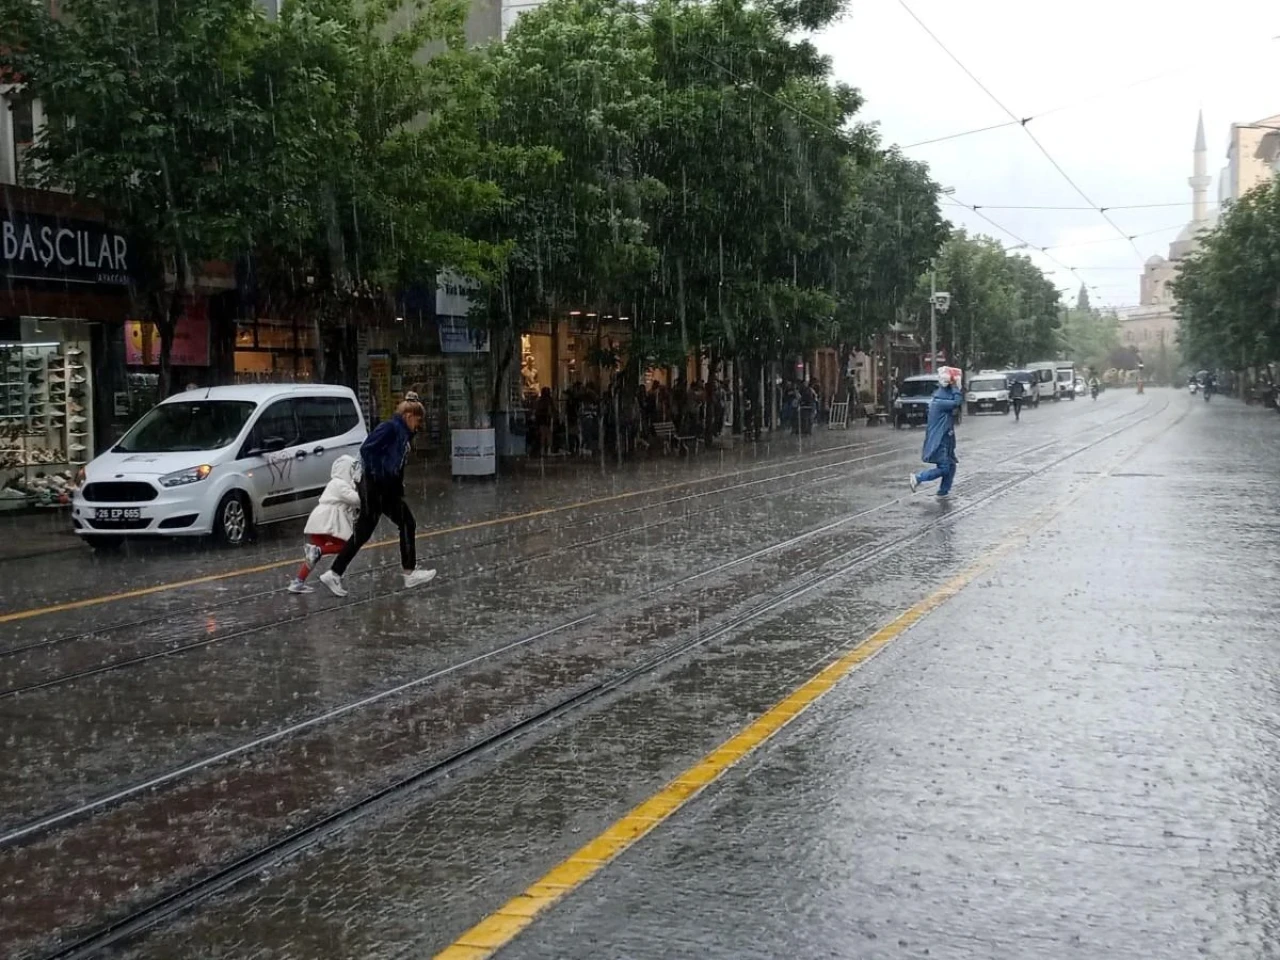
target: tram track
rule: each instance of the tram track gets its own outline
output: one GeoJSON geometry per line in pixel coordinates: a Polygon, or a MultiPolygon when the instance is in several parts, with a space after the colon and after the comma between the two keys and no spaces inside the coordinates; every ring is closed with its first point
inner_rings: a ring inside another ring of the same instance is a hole
{"type": "MultiPolygon", "coordinates": [[[[621,597],[610,598],[563,621],[538,629],[477,655],[377,693],[357,698],[200,760],[183,765],[111,793],[10,828],[0,834],[0,848],[112,806],[219,763],[225,762],[300,732],[456,673],[461,669],[489,661],[607,614],[609,608],[630,606],[672,592],[836,530],[901,503],[906,497],[898,497],[835,519],[755,549],[712,566],[621,597]]],[[[1161,412],[1163,408],[1131,424],[1121,427],[1035,470],[1001,482],[995,493],[1029,479],[1062,462],[1161,412]]],[[[963,516],[991,498],[991,493],[949,512],[946,518],[963,516]]],[[[1062,437],[1017,453],[1022,457],[1064,442],[1062,437]]],[[[889,546],[904,542],[902,536],[889,541],[889,546]]],[[[980,474],[976,472],[965,480],[971,483],[980,474]]]]}
{"type": "MultiPolygon", "coordinates": [[[[386,590],[287,616],[152,651],[99,664],[80,670],[61,673],[41,680],[0,689],[0,702],[124,669],[203,649],[218,643],[250,637],[261,632],[340,613],[386,599],[400,591],[386,590]]],[[[102,643],[107,635],[158,623],[205,618],[219,609],[288,596],[284,587],[176,613],[99,628],[84,633],[40,641],[0,652],[0,665],[5,659],[80,642],[102,643]]],[[[550,561],[585,548],[641,535],[671,524],[688,521],[687,515],[677,514],[666,518],[579,540],[550,549],[489,565],[475,572],[451,578],[460,584],[476,577],[499,574],[530,565],[550,561]]],[[[809,473],[838,469],[902,453],[895,449],[772,477],[768,481],[792,480],[809,473]]],[[[775,497],[777,492],[771,490],[709,506],[705,515],[775,497]]],[[[799,488],[850,477],[847,469],[839,473],[820,476],[800,482],[799,488]]],[[[476,550],[498,545],[517,537],[507,536],[479,544],[471,543],[454,548],[457,552],[476,550]]],[[[650,510],[711,494],[707,492],[660,502],[636,510],[650,510]]],[[[394,560],[356,575],[363,578],[372,578],[395,566],[394,560]]],[[[731,488],[740,489],[767,482],[758,478],[731,488]]],[[[596,522],[595,518],[564,525],[561,529],[596,522]]],[[[148,645],[173,642],[165,639],[149,639],[148,645]]],[[[729,488],[721,488],[715,492],[729,492],[729,488]]]]}
{"type": "MultiPolygon", "coordinates": [[[[888,537],[878,544],[858,548],[824,572],[813,571],[725,618],[711,630],[665,646],[628,668],[606,677],[508,725],[330,813],[111,920],[46,954],[46,960],[89,957],[108,947],[123,943],[181,912],[252,877],[357,822],[409,792],[454,773],[475,758],[493,752],[592,703],[618,693],[638,679],[650,675],[691,652],[743,628],[794,601],[930,535],[938,527],[974,513],[1028,481],[1101,444],[1160,415],[1169,405],[1165,406],[1058,456],[1034,469],[1006,477],[989,490],[902,535],[888,537]]],[[[1172,427],[1173,423],[1161,429],[1159,436],[1172,427]]]]}
{"type": "MultiPolygon", "coordinates": [[[[708,567],[623,596],[611,597],[579,611],[580,615],[534,631],[455,664],[451,664],[384,691],[354,699],[199,760],[183,764],[129,786],[109,792],[72,807],[42,815],[0,833],[1,848],[172,783],[201,770],[238,757],[347,714],[457,673],[461,669],[488,662],[606,614],[610,609],[630,606],[683,588],[829,533],[900,504],[906,497],[897,497],[821,524],[708,567]]],[[[990,464],[1028,456],[1069,441],[1061,437],[1015,452],[1012,457],[1000,454],[986,461],[990,464]]],[[[1143,412],[1139,409],[1077,432],[1088,433],[1143,412]]],[[[290,623],[292,619],[246,628],[240,635],[290,623]]],[[[218,639],[232,639],[237,633],[194,643],[188,649],[206,646],[218,639]]],[[[63,683],[106,671],[104,667],[75,677],[64,678],[63,683]]],[[[968,504],[951,513],[957,516],[966,514],[974,504],[968,504]]],[[[380,594],[357,601],[366,604],[383,598],[380,594]]],[[[340,610],[355,605],[350,603],[316,612],[340,610]]],[[[971,472],[964,482],[972,482],[982,471],[971,472]]],[[[518,563],[538,562],[536,558],[522,558],[518,563]]],[[[1116,434],[1113,430],[1094,444],[1116,434]]],[[[1017,481],[1043,472],[1039,469],[1017,481]]],[[[48,684],[27,688],[31,690],[46,688],[48,684]]]]}
{"type": "MultiPolygon", "coordinates": [[[[0,703],[123,670],[202,650],[221,643],[245,639],[260,633],[340,613],[383,600],[398,591],[387,590],[260,623],[177,643],[169,639],[149,638],[144,641],[148,647],[166,643],[165,647],[102,662],[0,689],[0,703]]],[[[0,664],[10,658],[77,643],[103,643],[106,636],[159,623],[206,619],[215,611],[287,595],[284,587],[204,605],[199,609],[163,614],[66,636],[45,639],[0,652],[0,664]]],[[[675,497],[623,510],[611,519],[757,486],[866,463],[865,469],[876,469],[875,460],[904,453],[896,444],[891,449],[675,497]]],[[[687,516],[678,514],[636,527],[625,527],[613,532],[579,540],[540,553],[518,557],[454,579],[460,582],[479,576],[491,576],[571,554],[585,548],[637,536],[673,523],[687,521],[687,516]]],[[[546,532],[515,531],[480,542],[455,545],[452,551],[477,550],[546,532]]],[[[772,490],[744,498],[713,504],[702,516],[777,496],[772,490]]],[[[1021,458],[1070,439],[1056,438],[1013,455],[1021,458]]],[[[848,471],[805,480],[803,487],[848,477],[848,471]]],[[[1101,424],[1092,424],[1068,436],[1083,434],[1136,413],[1128,411],[1101,424]]],[[[390,561],[358,575],[374,577],[395,565],[390,561]]],[[[560,530],[600,521],[594,516],[560,525],[560,530]]],[[[852,445],[852,449],[864,450],[880,442],[852,445]]]]}
{"type": "MultiPolygon", "coordinates": [[[[199,609],[151,614],[76,633],[62,634],[0,649],[0,659],[24,654],[35,650],[89,639],[104,633],[147,626],[183,616],[199,616],[254,601],[283,596],[287,592],[284,585],[267,590],[241,595],[203,604],[199,609]]],[[[839,467],[901,452],[901,448],[896,447],[863,457],[849,458],[765,477],[760,477],[690,494],[685,494],[610,512],[609,518],[630,516],[681,503],[690,502],[776,481],[793,479],[817,471],[839,467]]],[[[602,516],[593,514],[577,520],[557,523],[553,529],[542,527],[531,530],[517,530],[479,540],[464,542],[433,552],[434,557],[445,557],[553,532],[558,532],[598,522],[602,516]]],[[[781,465],[830,456],[851,450],[867,450],[887,443],[886,438],[827,449],[820,452],[800,455],[781,465]]],[[[718,477],[703,477],[664,486],[664,490],[710,483],[718,477]]],[[[369,576],[395,566],[396,560],[378,564],[372,570],[354,573],[352,579],[369,576]]],[[[300,561],[293,557],[272,564],[282,569],[300,561]]],[[[448,531],[421,531],[418,539],[444,534],[448,531]]],[[[506,519],[513,525],[525,517],[518,515],[506,519]]],[[[630,532],[637,532],[643,528],[631,528],[630,532]]]]}

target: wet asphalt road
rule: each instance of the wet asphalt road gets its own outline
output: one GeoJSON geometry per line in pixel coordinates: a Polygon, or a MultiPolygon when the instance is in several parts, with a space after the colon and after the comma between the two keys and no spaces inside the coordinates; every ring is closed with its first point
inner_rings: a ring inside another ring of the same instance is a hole
{"type": "Polygon", "coordinates": [[[358,799],[678,647],[679,655],[372,809],[293,856],[106,954],[139,957],[401,957],[434,953],[859,640],[1012,537],[1012,551],[717,784],[537,920],[502,956],[1098,956],[1264,956],[1275,938],[1270,784],[1275,765],[1272,638],[1278,563],[1276,417],[1227,402],[1207,406],[1175,391],[1045,406],[1016,425],[1005,418],[969,419],[961,430],[961,483],[951,504],[906,495],[902,478],[917,459],[920,432],[858,431],[683,464],[424,494],[419,523],[447,529],[422,545],[441,559],[440,585],[414,595],[394,588],[386,549],[357,564],[350,600],[280,594],[294,548],[285,531],[241,555],[163,548],[107,562],[76,553],[3,571],[26,592],[3,613],[173,582],[200,581],[146,595],[28,617],[0,625],[6,764],[0,779],[0,955],[34,958],[358,799]],[[1027,519],[1061,503],[1061,512],[1027,536],[1027,519]],[[493,524],[491,518],[533,510],[552,511],[493,524]]]}

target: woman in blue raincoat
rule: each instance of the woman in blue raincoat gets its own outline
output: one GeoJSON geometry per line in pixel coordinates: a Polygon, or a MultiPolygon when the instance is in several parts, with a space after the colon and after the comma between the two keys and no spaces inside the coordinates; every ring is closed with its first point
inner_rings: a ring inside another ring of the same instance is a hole
{"type": "Polygon", "coordinates": [[[922,456],[924,462],[933,464],[934,468],[909,475],[909,483],[913,494],[920,484],[941,479],[941,484],[937,496],[944,499],[949,495],[956,473],[958,460],[955,439],[955,418],[963,402],[963,395],[956,380],[957,371],[953,368],[945,367],[939,370],[938,379],[939,386],[930,400],[922,456]]]}

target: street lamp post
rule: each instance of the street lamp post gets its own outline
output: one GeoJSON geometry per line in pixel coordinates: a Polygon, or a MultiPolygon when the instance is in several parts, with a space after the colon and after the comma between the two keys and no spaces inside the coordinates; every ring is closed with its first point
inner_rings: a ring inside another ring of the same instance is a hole
{"type": "MultiPolygon", "coordinates": [[[[949,306],[950,300],[950,294],[946,292],[940,292],[936,290],[936,270],[931,270],[930,278],[931,282],[930,305],[931,322],[930,329],[930,369],[932,373],[937,373],[937,313],[940,311],[945,314],[949,306]]],[[[940,194],[948,196],[955,194],[955,188],[947,186],[940,189],[940,194]]]]}

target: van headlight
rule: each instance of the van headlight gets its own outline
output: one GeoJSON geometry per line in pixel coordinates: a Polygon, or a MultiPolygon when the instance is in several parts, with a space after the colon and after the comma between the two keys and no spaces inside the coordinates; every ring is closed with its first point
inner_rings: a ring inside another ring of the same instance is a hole
{"type": "Polygon", "coordinates": [[[173,488],[203,481],[208,477],[213,469],[211,465],[204,464],[172,473],[161,477],[158,482],[165,488],[173,488]]]}
{"type": "Polygon", "coordinates": [[[894,408],[899,410],[903,408],[903,401],[899,399],[900,400],[895,400],[894,404],[894,408]]]}
{"type": "Polygon", "coordinates": [[[971,402],[976,401],[977,398],[975,394],[971,392],[967,396],[967,400],[971,402]]]}

